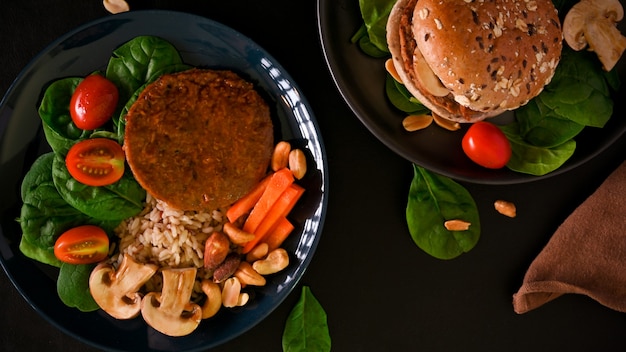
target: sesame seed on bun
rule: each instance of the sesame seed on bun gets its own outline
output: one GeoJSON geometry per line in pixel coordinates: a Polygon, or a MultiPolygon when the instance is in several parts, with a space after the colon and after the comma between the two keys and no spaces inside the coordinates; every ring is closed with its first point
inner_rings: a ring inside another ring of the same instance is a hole
{"type": "Polygon", "coordinates": [[[520,107],[539,94],[552,77],[560,58],[562,46],[562,33],[557,11],[551,0],[398,0],[391,12],[387,26],[387,38],[394,65],[407,89],[426,106],[439,116],[458,122],[474,122],[520,107]]]}

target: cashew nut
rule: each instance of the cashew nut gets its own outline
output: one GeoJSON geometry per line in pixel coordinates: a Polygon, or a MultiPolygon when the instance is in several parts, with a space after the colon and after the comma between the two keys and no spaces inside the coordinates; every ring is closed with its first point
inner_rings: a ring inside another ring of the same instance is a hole
{"type": "Polygon", "coordinates": [[[277,248],[269,253],[265,259],[255,261],[252,265],[255,271],[262,275],[267,275],[276,273],[282,270],[288,266],[289,262],[289,258],[288,254],[285,249],[281,248],[277,248]]]}
{"type": "Polygon", "coordinates": [[[206,319],[212,317],[218,312],[222,305],[222,295],[221,290],[218,284],[213,282],[209,280],[203,280],[201,284],[201,290],[205,293],[207,297],[205,302],[202,307],[202,319],[206,319]]]}
{"type": "Polygon", "coordinates": [[[223,231],[228,237],[233,244],[239,245],[243,245],[248,242],[254,239],[255,235],[247,232],[239,228],[230,222],[223,225],[223,231]]]}

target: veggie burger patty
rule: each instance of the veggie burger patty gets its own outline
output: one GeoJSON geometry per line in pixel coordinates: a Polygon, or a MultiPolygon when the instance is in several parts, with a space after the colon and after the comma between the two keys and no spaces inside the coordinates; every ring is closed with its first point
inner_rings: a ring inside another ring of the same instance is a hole
{"type": "Polygon", "coordinates": [[[178,73],[163,75],[144,89],[126,116],[124,147],[128,163],[138,182],[153,196],[180,210],[212,210],[227,206],[250,191],[267,172],[273,146],[273,128],[268,105],[255,90],[252,84],[231,71],[192,69],[178,73]]]}

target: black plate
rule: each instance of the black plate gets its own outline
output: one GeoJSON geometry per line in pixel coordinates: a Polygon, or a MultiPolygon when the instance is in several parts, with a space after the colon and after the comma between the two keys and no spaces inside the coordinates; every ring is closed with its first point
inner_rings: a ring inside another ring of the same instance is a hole
{"type": "Polygon", "coordinates": [[[87,24],[65,35],[50,45],[25,68],[11,86],[0,104],[0,248],[0,262],[17,289],[34,309],[58,328],[84,342],[102,349],[126,351],[192,351],[205,350],[232,339],[253,327],[273,311],[286,297],[298,282],[310,261],[319,241],[327,207],[327,169],[326,156],[318,126],[311,109],[297,86],[285,70],[266,52],[240,33],[213,21],[199,16],[167,11],[136,11],[108,17],[87,24]],[[223,309],[213,318],[202,322],[196,331],[185,337],[171,338],[161,334],[146,325],[141,317],[127,321],[115,320],[102,311],[86,313],[65,306],[59,299],[56,292],[57,269],[37,263],[23,256],[18,248],[21,235],[19,224],[15,220],[19,215],[21,204],[19,193],[21,180],[35,158],[49,148],[42,133],[37,108],[42,88],[51,81],[68,76],[82,76],[105,67],[113,49],[138,35],[153,35],[162,37],[177,47],[186,63],[193,65],[232,69],[251,80],[266,94],[279,126],[277,138],[290,141],[308,152],[309,170],[302,183],[307,191],[290,215],[297,228],[283,246],[291,255],[291,263],[285,271],[269,277],[267,285],[253,291],[253,297],[246,307],[229,310],[223,309]]]}
{"type": "MultiPolygon", "coordinates": [[[[408,160],[441,174],[463,181],[488,184],[509,184],[527,182],[563,173],[584,163],[598,154],[618,139],[626,130],[626,102],[623,98],[626,94],[626,84],[622,84],[620,91],[614,95],[623,99],[615,99],[615,107],[613,116],[603,129],[587,128],[576,138],[577,146],[575,153],[562,167],[551,173],[544,176],[535,176],[513,172],[507,169],[493,170],[485,169],[471,162],[464,154],[461,148],[461,139],[468,126],[464,126],[461,131],[452,132],[433,126],[425,130],[411,133],[405,131],[400,122],[405,116],[388,102],[384,89],[385,72],[383,59],[375,59],[364,54],[350,39],[362,24],[358,0],[318,0],[318,18],[319,32],[326,60],[336,85],[348,105],[364,125],[381,141],[393,151],[408,160]]],[[[626,82],[626,60],[622,59],[618,64],[618,69],[622,82],[626,82]]],[[[494,122],[511,119],[509,115],[494,118],[494,122]]],[[[624,33],[624,21],[621,26],[624,33]]]]}

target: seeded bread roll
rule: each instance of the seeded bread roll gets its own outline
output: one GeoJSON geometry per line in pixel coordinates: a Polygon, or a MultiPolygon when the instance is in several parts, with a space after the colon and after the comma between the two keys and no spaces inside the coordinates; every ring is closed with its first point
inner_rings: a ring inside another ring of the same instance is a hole
{"type": "Polygon", "coordinates": [[[388,43],[398,73],[411,93],[435,113],[450,120],[461,122],[475,122],[520,107],[539,94],[545,85],[550,82],[560,58],[562,46],[562,34],[558,14],[551,0],[399,0],[391,12],[387,28],[388,43]],[[424,68],[419,68],[422,60],[448,92],[434,94],[438,89],[432,89],[432,83],[424,83],[424,68]]]}

